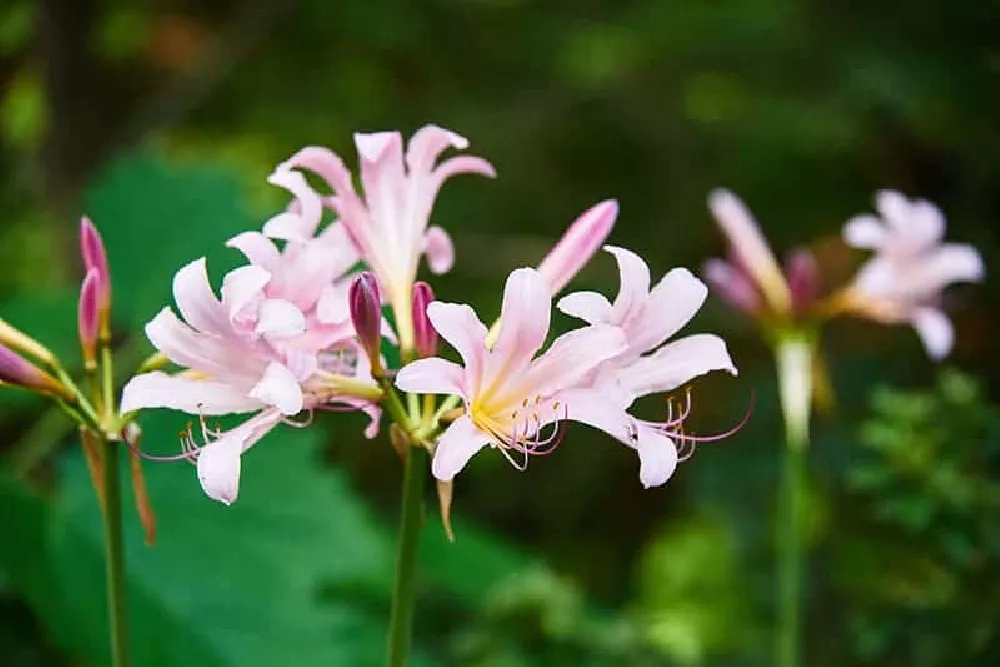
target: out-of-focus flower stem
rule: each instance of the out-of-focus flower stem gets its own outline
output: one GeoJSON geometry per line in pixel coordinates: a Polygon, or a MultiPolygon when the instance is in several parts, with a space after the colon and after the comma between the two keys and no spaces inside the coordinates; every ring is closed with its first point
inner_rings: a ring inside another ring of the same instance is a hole
{"type": "Polygon", "coordinates": [[[786,445],[784,449],[778,532],[778,615],[776,633],[776,666],[781,667],[798,667],[801,663],[802,599],[805,553],[804,545],[806,496],[808,482],[807,467],[814,345],[814,337],[810,332],[785,332],[777,338],[775,347],[781,404],[786,434],[786,445]]]}
{"type": "Polygon", "coordinates": [[[106,585],[112,666],[125,667],[129,664],[127,649],[127,633],[125,601],[125,568],[122,532],[122,511],[119,458],[116,443],[109,438],[107,432],[117,421],[114,392],[112,354],[109,336],[102,332],[100,343],[100,359],[102,422],[104,427],[100,432],[100,439],[103,450],[103,488],[106,561],[106,585]]]}

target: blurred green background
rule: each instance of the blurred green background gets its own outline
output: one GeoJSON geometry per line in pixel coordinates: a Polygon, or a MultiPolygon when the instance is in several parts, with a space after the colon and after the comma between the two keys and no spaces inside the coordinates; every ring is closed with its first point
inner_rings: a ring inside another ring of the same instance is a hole
{"type": "MultiPolygon", "coordinates": [[[[817,420],[811,459],[807,652],[809,665],[992,665],[1000,663],[1000,343],[996,219],[1000,219],[1000,2],[833,3],[814,0],[619,1],[429,0],[187,2],[171,0],[2,0],[0,7],[0,315],[75,360],[75,301],[80,273],[75,233],[80,213],[88,212],[104,233],[113,269],[117,358],[123,375],[150,351],[140,326],[170,299],[170,277],[183,263],[205,253],[216,280],[239,259],[221,243],[238,231],[257,227],[285,201],[264,179],[274,165],[305,144],[330,145],[354,163],[351,132],[398,128],[408,134],[429,121],[460,132],[498,168],[496,182],[466,176],[445,186],[433,218],[452,232],[459,252],[454,271],[434,284],[440,299],[470,301],[485,315],[498,309],[502,279],[511,268],[536,263],[574,215],[601,198],[616,197],[622,207],[612,239],[645,255],[657,276],[673,266],[698,267],[724,248],[704,206],[711,187],[731,186],[753,207],[777,250],[813,244],[836,287],[858,261],[835,241],[846,217],[871,209],[874,190],[888,186],[938,202],[949,218],[949,238],[978,245],[987,260],[987,283],[948,292],[958,342],[945,370],[930,364],[912,330],[838,321],[824,339],[837,405],[817,420]]],[[[752,325],[712,298],[689,330],[722,332],[742,374],[700,382],[694,399],[698,430],[721,430],[740,419],[753,390],[758,400],[750,426],[723,443],[703,446],[663,489],[642,490],[632,451],[576,426],[559,452],[520,475],[497,456],[479,456],[455,486],[456,544],[446,543],[431,502],[421,553],[416,664],[486,667],[585,665],[769,665],[773,614],[774,515],[781,440],[772,364],[752,325]]],[[[401,466],[386,440],[364,441],[361,417],[336,415],[307,431],[278,430],[245,457],[240,500],[230,509],[206,499],[188,465],[146,465],[147,480],[159,521],[159,540],[147,549],[133,513],[126,514],[134,658],[140,666],[379,665],[382,657],[401,466]]],[[[7,389],[0,399],[0,665],[106,665],[99,513],[71,425],[39,400],[7,389]]],[[[146,448],[170,453],[186,417],[163,412],[143,416],[146,448]]],[[[613,260],[599,256],[574,285],[615,293],[613,260]]]]}

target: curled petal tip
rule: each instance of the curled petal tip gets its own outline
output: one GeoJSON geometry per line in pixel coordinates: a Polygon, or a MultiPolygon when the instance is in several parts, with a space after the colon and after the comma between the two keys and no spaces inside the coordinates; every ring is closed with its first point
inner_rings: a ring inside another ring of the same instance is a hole
{"type": "Polygon", "coordinates": [[[361,158],[369,162],[377,162],[391,145],[395,142],[401,142],[399,132],[386,131],[388,132],[364,133],[355,133],[354,138],[356,147],[361,158]]]}

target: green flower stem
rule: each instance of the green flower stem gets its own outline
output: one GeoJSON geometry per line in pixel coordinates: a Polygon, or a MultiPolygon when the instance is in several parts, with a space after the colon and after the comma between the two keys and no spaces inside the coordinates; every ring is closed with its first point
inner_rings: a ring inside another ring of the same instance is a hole
{"type": "Polygon", "coordinates": [[[416,597],[415,575],[417,550],[421,525],[424,486],[427,473],[427,451],[423,446],[410,445],[406,449],[400,528],[397,549],[394,584],[389,626],[387,663],[388,667],[402,667],[407,664],[411,640],[413,615],[416,597]]]}
{"type": "Polygon", "coordinates": [[[798,667],[801,663],[802,612],[801,608],[804,556],[805,503],[808,482],[807,465],[812,378],[813,339],[809,334],[795,332],[779,338],[775,349],[778,369],[779,389],[786,434],[786,445],[784,449],[778,533],[779,570],[778,583],[778,617],[776,641],[776,664],[780,667],[798,667]]]}
{"type": "Polygon", "coordinates": [[[110,340],[101,338],[101,403],[103,410],[102,422],[105,428],[100,435],[103,448],[103,492],[105,503],[106,586],[112,663],[113,667],[126,667],[129,663],[127,648],[127,633],[125,599],[125,568],[122,532],[122,520],[120,474],[118,451],[115,441],[108,438],[106,433],[117,421],[114,392],[113,369],[110,340]]]}

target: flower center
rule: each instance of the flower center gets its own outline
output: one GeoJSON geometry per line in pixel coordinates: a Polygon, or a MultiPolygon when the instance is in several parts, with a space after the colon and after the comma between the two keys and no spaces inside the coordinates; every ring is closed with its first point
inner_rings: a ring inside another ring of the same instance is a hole
{"type": "Polygon", "coordinates": [[[526,470],[529,456],[549,454],[561,444],[565,431],[563,424],[568,415],[566,407],[558,401],[547,401],[537,394],[533,397],[524,397],[520,403],[505,401],[497,404],[481,399],[473,402],[469,409],[470,418],[478,429],[491,435],[493,439],[491,446],[499,449],[513,466],[519,470],[526,470]]]}

